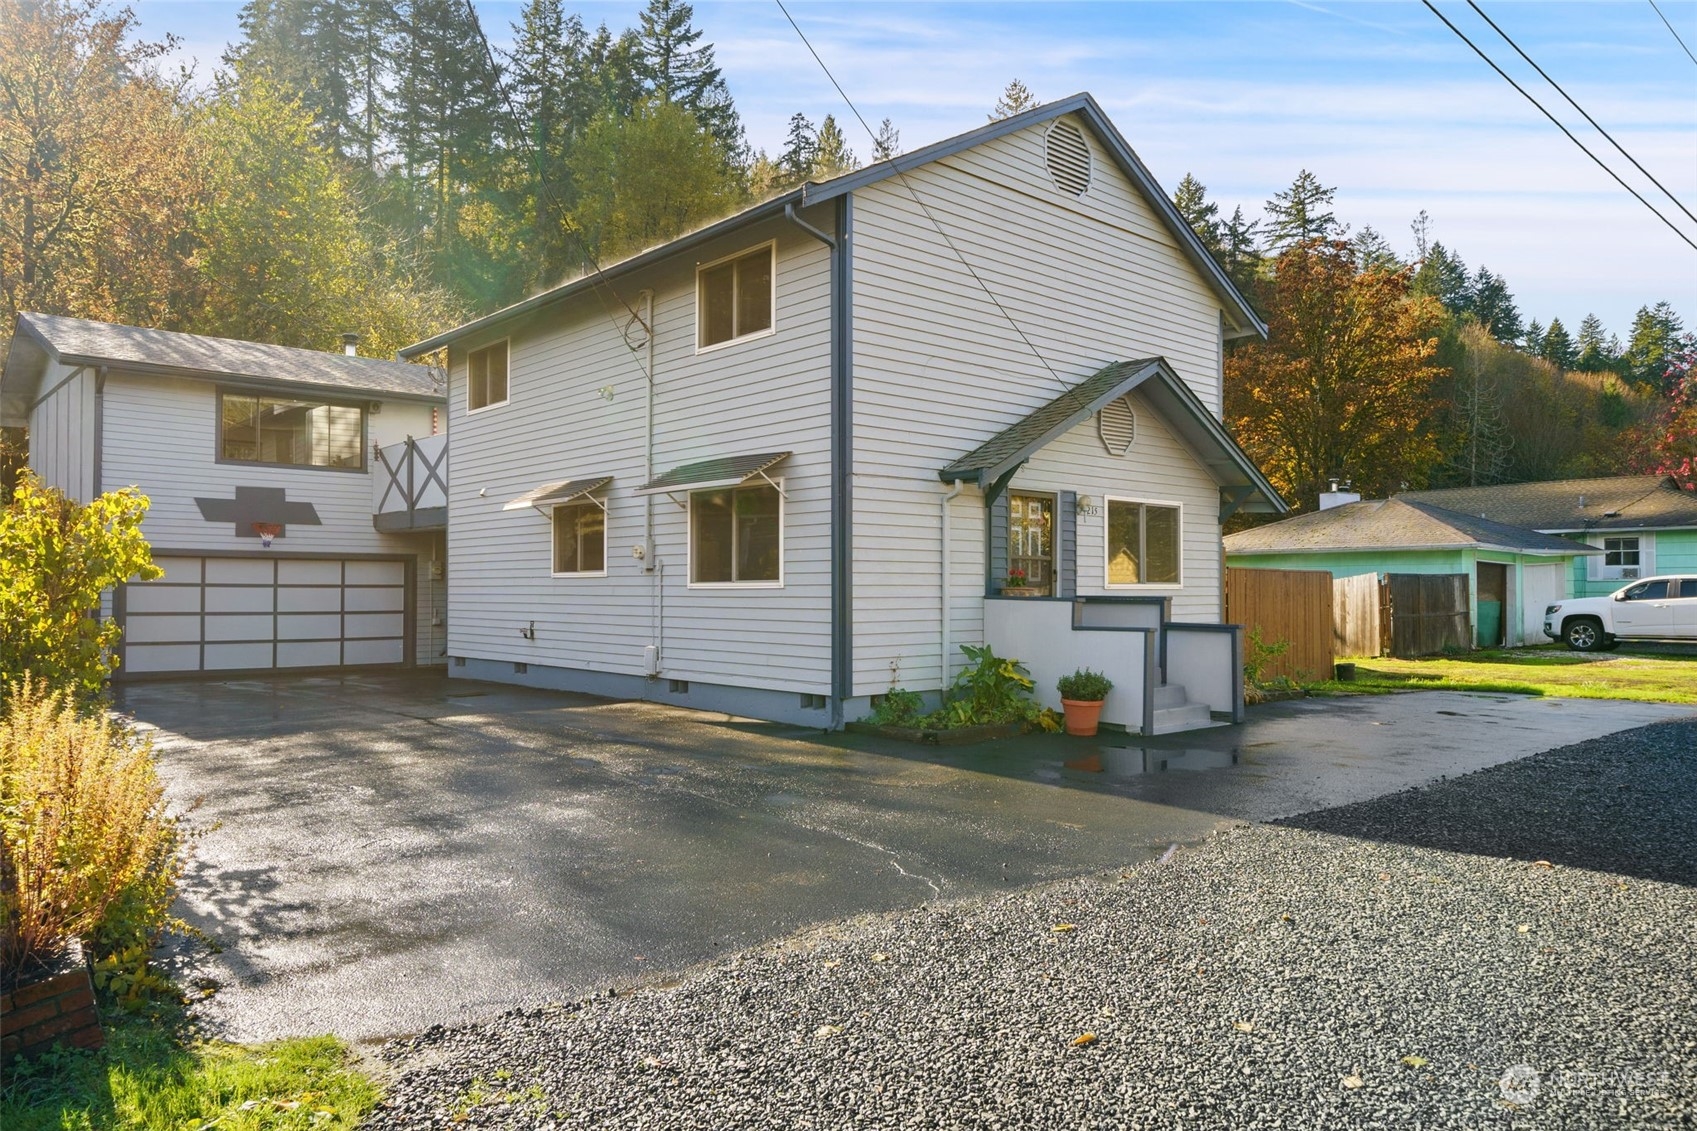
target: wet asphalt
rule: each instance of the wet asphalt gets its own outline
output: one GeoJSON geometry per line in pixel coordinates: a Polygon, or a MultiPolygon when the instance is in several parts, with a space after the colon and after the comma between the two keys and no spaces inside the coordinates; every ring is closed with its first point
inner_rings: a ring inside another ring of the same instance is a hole
{"type": "Polygon", "coordinates": [[[697,712],[409,674],[131,685],[119,705],[152,729],[171,799],[201,831],[178,911],[220,945],[199,971],[219,986],[204,1012],[222,1034],[242,1041],[327,1031],[362,1041],[488,1017],[513,1006],[568,1000],[669,976],[691,965],[826,921],[1001,891],[1135,864],[1236,821],[1262,821],[1342,805],[1657,721],[1691,715],[1690,709],[1631,703],[1435,693],[1288,702],[1253,708],[1249,724],[1152,739],[1037,736],[951,751],[737,720],[697,712]]]}

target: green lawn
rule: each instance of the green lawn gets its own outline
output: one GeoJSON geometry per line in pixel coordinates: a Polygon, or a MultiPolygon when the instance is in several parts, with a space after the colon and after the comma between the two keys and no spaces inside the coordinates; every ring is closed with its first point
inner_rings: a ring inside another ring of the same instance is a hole
{"type": "Polygon", "coordinates": [[[1440,690],[1491,691],[1569,697],[1697,704],[1697,656],[1570,652],[1557,646],[1519,649],[1484,650],[1460,656],[1403,660],[1384,657],[1357,660],[1357,682],[1326,681],[1309,688],[1319,694],[1379,693],[1401,690],[1440,690]]]}
{"type": "Polygon", "coordinates": [[[249,1046],[192,1039],[180,1023],[161,1019],[107,1018],[107,1047],[97,1052],[56,1052],[37,1062],[9,1070],[0,1099],[0,1127],[8,1131],[106,1131],[112,1129],[254,1131],[355,1128],[377,1100],[376,1086],[350,1065],[347,1047],[328,1036],[249,1046]]]}

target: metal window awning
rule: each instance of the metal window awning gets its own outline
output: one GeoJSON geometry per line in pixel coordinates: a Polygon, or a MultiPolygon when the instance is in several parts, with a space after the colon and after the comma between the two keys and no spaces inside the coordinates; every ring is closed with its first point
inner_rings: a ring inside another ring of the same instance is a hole
{"type": "Polygon", "coordinates": [[[649,482],[635,492],[638,496],[738,486],[758,477],[772,482],[766,472],[793,454],[786,451],[717,458],[679,466],[649,482]]]}
{"type": "Polygon", "coordinates": [[[503,511],[533,508],[546,515],[549,508],[578,500],[586,496],[605,509],[605,504],[592,496],[612,481],[613,476],[599,476],[544,484],[504,504],[503,511]]]}

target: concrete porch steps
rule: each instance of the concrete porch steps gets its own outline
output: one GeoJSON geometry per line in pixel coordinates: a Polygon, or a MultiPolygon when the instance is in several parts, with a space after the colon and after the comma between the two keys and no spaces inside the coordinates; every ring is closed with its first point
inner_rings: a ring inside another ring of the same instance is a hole
{"type": "Polygon", "coordinates": [[[1160,735],[1200,729],[1216,725],[1206,704],[1189,702],[1184,686],[1168,683],[1157,686],[1154,691],[1153,734],[1160,735]]]}

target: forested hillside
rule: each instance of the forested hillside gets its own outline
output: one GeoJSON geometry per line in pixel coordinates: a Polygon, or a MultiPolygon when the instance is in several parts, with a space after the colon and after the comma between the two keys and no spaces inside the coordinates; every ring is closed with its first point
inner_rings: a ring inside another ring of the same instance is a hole
{"type": "MultiPolygon", "coordinates": [[[[527,0],[514,27],[489,32],[466,0],[250,0],[242,10],[241,35],[210,74],[172,74],[163,64],[170,45],[142,41],[131,12],[96,0],[0,0],[0,347],[17,311],[28,309],[317,348],[333,348],[344,330],[361,333],[364,351],[378,355],[798,184],[855,168],[860,162],[834,116],[796,112],[775,155],[750,147],[728,84],[687,2],[651,0],[628,28],[589,27],[560,0],[527,0]]],[[[1307,506],[1326,477],[1346,477],[1371,490],[1663,468],[1691,475],[1694,339],[1666,303],[1644,307],[1623,343],[1589,315],[1574,329],[1521,314],[1504,279],[1435,240],[1423,213],[1405,255],[1369,227],[1352,232],[1332,211],[1333,192],[1305,170],[1253,220],[1238,206],[1228,218],[1191,176],[1177,185],[1176,204],[1275,328],[1271,343],[1240,346],[1228,361],[1228,423],[1289,496],[1307,506]]],[[[887,119],[864,151],[875,161],[901,152],[898,129],[887,119]]],[[[1039,102],[1017,79],[989,114],[1003,117],[1039,102]]]]}

